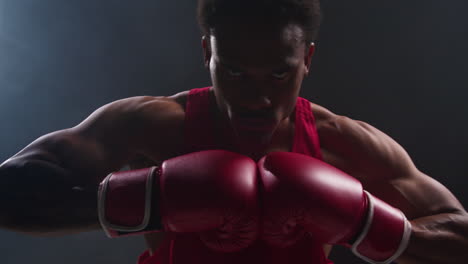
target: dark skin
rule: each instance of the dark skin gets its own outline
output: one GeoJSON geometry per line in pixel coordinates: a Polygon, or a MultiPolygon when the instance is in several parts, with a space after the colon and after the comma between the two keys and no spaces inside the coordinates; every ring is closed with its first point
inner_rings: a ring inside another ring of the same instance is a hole
{"type": "MultiPolygon", "coordinates": [[[[99,109],[83,122],[74,127],[49,134],[39,138],[0,166],[0,175],[2,182],[0,193],[0,225],[4,228],[34,235],[68,234],[99,228],[96,213],[96,186],[107,174],[129,164],[133,168],[146,167],[157,164],[166,159],[183,154],[183,126],[187,91],[168,97],[133,97],[114,102],[99,109]],[[15,207],[4,203],[7,199],[16,199],[15,207]],[[30,186],[29,190],[21,191],[24,186],[30,186]]],[[[468,217],[466,211],[450,191],[441,184],[419,170],[404,149],[390,137],[367,123],[335,114],[319,105],[310,104],[315,117],[324,161],[346,172],[361,181],[365,189],[390,204],[402,210],[412,223],[412,236],[408,247],[397,263],[468,263],[468,217]]],[[[314,46],[303,41],[304,32],[298,25],[290,24],[273,27],[258,23],[246,25],[222,26],[202,40],[205,62],[213,80],[212,99],[216,103],[213,111],[217,116],[219,122],[241,115],[266,116],[275,120],[276,124],[270,131],[256,135],[254,140],[248,137],[238,128],[234,127],[238,141],[262,142],[254,146],[250,144],[239,144],[239,152],[257,158],[273,150],[291,151],[292,146],[294,122],[291,114],[303,80],[309,73],[314,46]]],[[[146,236],[148,247],[153,253],[165,234],[156,233],[146,236]]],[[[330,248],[324,244],[327,253],[330,248]]]]}
{"type": "MultiPolygon", "coordinates": [[[[290,122],[289,116],[292,112],[301,87],[302,80],[308,75],[311,57],[314,51],[314,45],[305,47],[302,39],[304,38],[302,30],[297,26],[293,25],[277,28],[261,24],[249,23],[242,26],[226,25],[220,27],[215,35],[204,38],[202,42],[204,49],[205,66],[210,72],[214,88],[214,92],[218,108],[224,117],[231,120],[239,116],[259,116],[273,119],[276,124],[276,129],[287,129],[290,122]],[[246,38],[250,41],[241,41],[246,38]],[[278,30],[283,31],[278,35],[278,30]],[[262,30],[262,34],[257,33],[262,30]]],[[[232,124],[241,142],[249,142],[242,145],[243,151],[258,156],[266,146],[256,146],[255,142],[262,142],[267,145],[274,141],[275,129],[254,135],[249,131],[250,140],[235,124],[232,124]]],[[[280,132],[275,135],[282,134],[285,132],[280,132]]]]}

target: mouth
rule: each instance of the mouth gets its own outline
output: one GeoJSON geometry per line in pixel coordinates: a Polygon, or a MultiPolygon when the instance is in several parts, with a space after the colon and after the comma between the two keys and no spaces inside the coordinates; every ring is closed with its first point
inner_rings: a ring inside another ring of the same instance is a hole
{"type": "Polygon", "coordinates": [[[242,131],[261,132],[268,132],[272,131],[276,127],[277,123],[275,119],[271,118],[249,117],[240,117],[234,116],[236,117],[232,117],[231,121],[232,121],[234,127],[238,130],[242,131]]]}

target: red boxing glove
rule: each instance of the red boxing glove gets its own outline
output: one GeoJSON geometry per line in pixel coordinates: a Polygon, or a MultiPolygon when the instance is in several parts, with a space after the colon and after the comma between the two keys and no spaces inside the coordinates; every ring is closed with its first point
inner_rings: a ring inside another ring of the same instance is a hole
{"type": "Polygon", "coordinates": [[[167,231],[184,233],[197,232],[208,247],[218,251],[228,252],[237,251],[250,245],[257,239],[258,227],[257,170],[256,163],[248,157],[226,151],[216,150],[210,150],[180,156],[163,162],[161,166],[138,170],[118,172],[108,175],[100,185],[98,196],[99,219],[103,228],[110,237],[132,234],[141,234],[147,232],[167,231]]]}
{"type": "Polygon", "coordinates": [[[411,225],[402,212],[363,190],[361,183],[356,179],[337,169],[317,159],[302,154],[283,152],[274,152],[261,159],[258,164],[264,191],[263,196],[263,239],[273,245],[283,247],[293,244],[307,232],[321,242],[329,244],[344,244],[352,248],[353,253],[371,263],[389,263],[401,255],[408,243],[411,230],[411,225]]]}

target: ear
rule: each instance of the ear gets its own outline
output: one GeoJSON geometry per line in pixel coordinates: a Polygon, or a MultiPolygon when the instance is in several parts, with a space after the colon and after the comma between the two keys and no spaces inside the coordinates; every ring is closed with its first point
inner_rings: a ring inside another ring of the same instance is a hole
{"type": "Polygon", "coordinates": [[[201,42],[203,50],[204,60],[204,64],[206,68],[209,68],[209,64],[211,59],[211,47],[209,41],[209,36],[204,35],[201,40],[201,42]]]}
{"type": "Polygon", "coordinates": [[[314,55],[315,49],[315,43],[311,42],[309,46],[306,49],[304,60],[305,66],[306,66],[305,75],[306,76],[309,74],[312,57],[314,55]]]}

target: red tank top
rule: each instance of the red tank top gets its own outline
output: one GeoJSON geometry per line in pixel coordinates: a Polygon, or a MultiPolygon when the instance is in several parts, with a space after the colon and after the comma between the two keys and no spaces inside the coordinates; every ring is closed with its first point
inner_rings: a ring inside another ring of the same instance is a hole
{"type": "MultiPolygon", "coordinates": [[[[322,246],[310,236],[305,236],[302,240],[291,247],[283,249],[273,248],[259,240],[250,247],[238,252],[230,253],[215,252],[206,247],[199,239],[197,235],[191,234],[168,234],[152,257],[147,250],[139,257],[138,264],[211,264],[217,263],[230,264],[257,264],[261,263],[276,264],[292,263],[297,264],[331,264],[332,262],[325,257],[322,246]]],[[[232,150],[233,146],[228,142],[223,141],[223,133],[226,133],[225,127],[215,127],[214,117],[211,110],[210,87],[190,90],[186,104],[185,135],[186,153],[211,149],[219,149],[232,150]],[[220,133],[218,129],[225,132],[220,133]]],[[[295,109],[295,131],[292,152],[300,153],[322,159],[317,131],[315,125],[315,120],[311,110],[310,104],[306,99],[298,97],[295,109]]]]}

